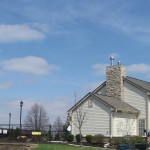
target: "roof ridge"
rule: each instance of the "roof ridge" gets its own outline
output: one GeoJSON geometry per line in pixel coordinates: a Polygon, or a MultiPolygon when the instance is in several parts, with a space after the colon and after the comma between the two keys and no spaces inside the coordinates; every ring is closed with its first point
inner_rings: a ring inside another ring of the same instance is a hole
{"type": "Polygon", "coordinates": [[[123,77],[125,78],[128,77],[126,78],[131,78],[137,80],[148,83],[150,83],[150,82],[142,80],[143,79],[138,79],[133,77],[127,76],[123,77]]]}
{"type": "Polygon", "coordinates": [[[125,81],[129,82],[142,89],[145,91],[146,91],[150,92],[150,82],[149,82],[142,80],[131,77],[127,76],[123,78],[125,81]]]}

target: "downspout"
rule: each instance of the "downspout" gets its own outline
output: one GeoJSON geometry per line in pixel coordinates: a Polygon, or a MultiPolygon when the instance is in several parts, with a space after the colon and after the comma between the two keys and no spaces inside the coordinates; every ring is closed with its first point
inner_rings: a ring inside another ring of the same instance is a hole
{"type": "Polygon", "coordinates": [[[110,138],[114,137],[113,136],[113,113],[115,113],[111,111],[110,118],[110,138]]]}
{"type": "Polygon", "coordinates": [[[110,119],[110,138],[114,137],[113,136],[113,116],[116,111],[117,113],[117,109],[115,110],[111,110],[110,119]]]}

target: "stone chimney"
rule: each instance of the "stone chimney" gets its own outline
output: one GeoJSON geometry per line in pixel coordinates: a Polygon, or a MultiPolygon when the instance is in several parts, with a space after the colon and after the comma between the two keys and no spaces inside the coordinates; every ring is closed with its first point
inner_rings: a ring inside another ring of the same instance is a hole
{"type": "Polygon", "coordinates": [[[113,65],[114,63],[113,64],[114,58],[112,57],[110,58],[111,64],[111,65],[106,67],[106,94],[107,96],[111,96],[119,98],[121,100],[123,100],[124,96],[123,80],[123,77],[126,76],[126,70],[124,66],[122,66],[120,61],[119,60],[118,65],[113,65]]]}

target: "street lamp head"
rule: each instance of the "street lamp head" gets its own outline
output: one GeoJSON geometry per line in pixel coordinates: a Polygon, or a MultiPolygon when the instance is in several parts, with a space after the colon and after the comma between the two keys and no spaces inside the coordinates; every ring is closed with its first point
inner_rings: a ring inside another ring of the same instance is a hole
{"type": "Polygon", "coordinates": [[[20,107],[24,106],[23,105],[23,101],[20,102],[20,107]]]}

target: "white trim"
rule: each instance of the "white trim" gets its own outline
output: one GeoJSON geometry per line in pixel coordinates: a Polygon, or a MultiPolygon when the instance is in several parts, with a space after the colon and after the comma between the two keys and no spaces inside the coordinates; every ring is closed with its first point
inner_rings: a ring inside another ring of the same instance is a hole
{"type": "Polygon", "coordinates": [[[148,95],[147,95],[146,108],[147,109],[146,112],[146,129],[150,129],[150,96],[148,95]]]}

